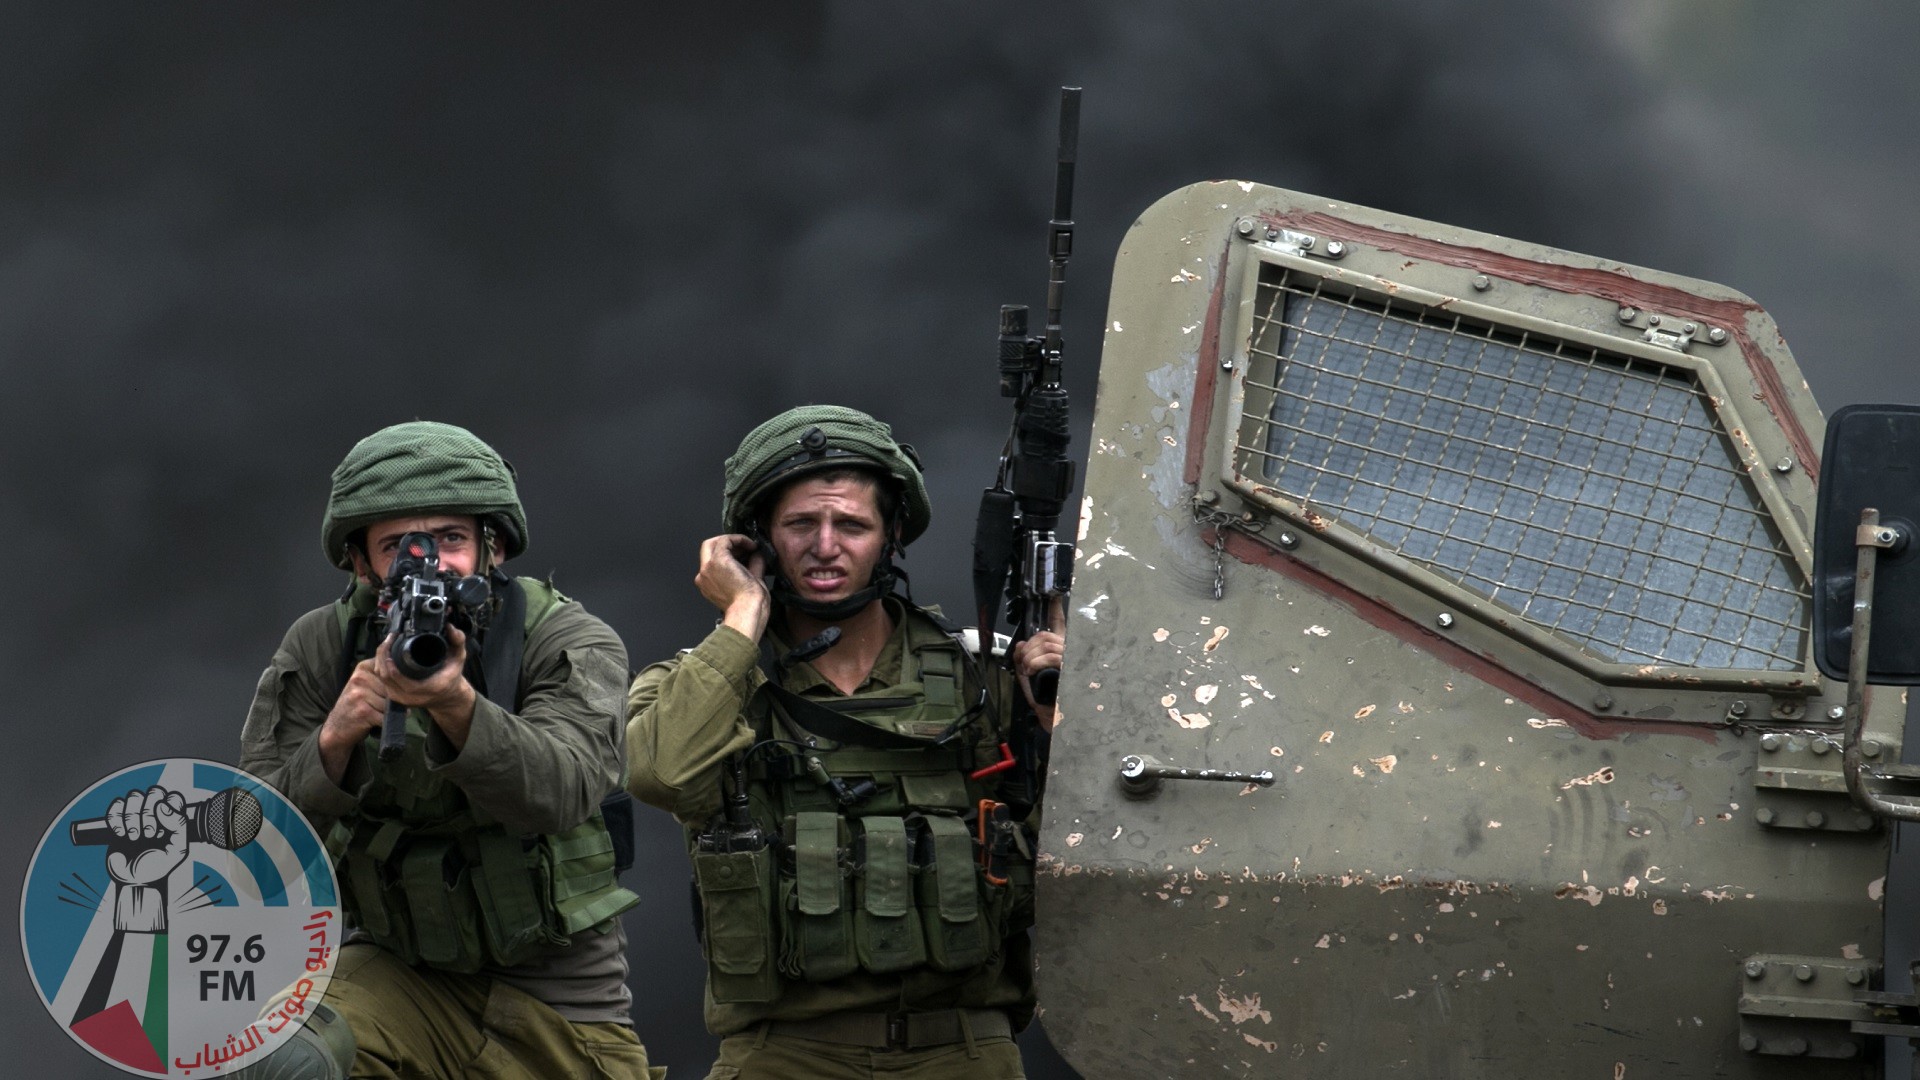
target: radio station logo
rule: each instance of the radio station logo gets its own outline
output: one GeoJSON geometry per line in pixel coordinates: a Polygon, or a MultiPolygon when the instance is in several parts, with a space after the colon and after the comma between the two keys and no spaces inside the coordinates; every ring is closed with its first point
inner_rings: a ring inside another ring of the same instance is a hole
{"type": "Polygon", "coordinates": [[[323,993],[342,934],[339,896],[331,861],[310,824],[275,790],[249,774],[216,762],[168,759],[136,765],[103,779],[71,802],[42,837],[28,870],[20,906],[23,949],[35,988],[55,1021],[92,1054],[128,1072],[150,1076],[205,1076],[228,1072],[261,1059],[293,1034],[323,993]]]}

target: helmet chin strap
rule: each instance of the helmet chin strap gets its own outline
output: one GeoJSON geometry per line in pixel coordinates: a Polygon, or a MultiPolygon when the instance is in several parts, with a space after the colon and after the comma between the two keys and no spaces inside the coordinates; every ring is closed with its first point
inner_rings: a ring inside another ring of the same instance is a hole
{"type": "Polygon", "coordinates": [[[779,603],[823,622],[838,623],[854,616],[874,602],[892,591],[896,576],[889,551],[876,567],[867,586],[838,601],[826,602],[810,600],[801,596],[786,576],[777,570],[771,572],[773,597],[779,603]]]}

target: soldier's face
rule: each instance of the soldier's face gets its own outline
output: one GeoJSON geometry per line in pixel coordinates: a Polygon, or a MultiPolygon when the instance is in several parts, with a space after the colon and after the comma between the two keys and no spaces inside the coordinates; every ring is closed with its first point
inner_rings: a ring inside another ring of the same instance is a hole
{"type": "Polygon", "coordinates": [[[356,572],[365,580],[375,584],[384,579],[396,555],[400,539],[409,532],[424,532],[433,536],[438,546],[438,555],[442,571],[462,576],[474,574],[478,566],[481,539],[476,518],[462,515],[429,515],[383,521],[367,527],[366,552],[352,551],[356,572]]]}
{"type": "Polygon", "coordinates": [[[768,533],[783,572],[802,597],[817,602],[834,603],[867,586],[885,548],[884,524],[878,504],[878,489],[876,481],[862,477],[837,479],[804,479],[795,482],[781,494],[770,517],[768,533]]]}

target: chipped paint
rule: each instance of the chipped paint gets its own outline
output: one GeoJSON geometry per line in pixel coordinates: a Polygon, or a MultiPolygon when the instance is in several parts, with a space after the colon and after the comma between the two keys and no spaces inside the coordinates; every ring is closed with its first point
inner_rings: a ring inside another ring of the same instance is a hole
{"type": "Polygon", "coordinates": [[[1194,729],[1205,728],[1211,726],[1211,720],[1207,716],[1197,713],[1185,713],[1178,716],[1177,721],[1183,728],[1194,729]]]}
{"type": "Polygon", "coordinates": [[[1285,753],[1284,748],[1277,746],[1271,746],[1269,752],[1270,756],[1277,758],[1284,757],[1285,753]]]}
{"type": "Polygon", "coordinates": [[[1216,699],[1219,688],[1214,684],[1203,684],[1195,688],[1193,696],[1198,705],[1206,706],[1216,699]]]}
{"type": "Polygon", "coordinates": [[[1170,709],[1176,705],[1178,701],[1178,695],[1169,692],[1160,699],[1161,707],[1170,709]]]}
{"type": "Polygon", "coordinates": [[[1370,759],[1370,763],[1376,767],[1383,774],[1391,774],[1396,766],[1398,760],[1397,756],[1392,754],[1370,759]]]}
{"type": "Polygon", "coordinates": [[[1271,1012],[1262,1007],[1261,997],[1257,992],[1238,998],[1228,995],[1223,986],[1216,991],[1220,1011],[1224,1013],[1238,1026],[1257,1018],[1266,1024],[1271,1024],[1272,1020],[1271,1012]]]}
{"type": "Polygon", "coordinates": [[[1323,732],[1318,738],[1318,742],[1322,744],[1330,744],[1336,734],[1331,730],[1323,732]]]}
{"type": "Polygon", "coordinates": [[[1199,276],[1189,270],[1183,268],[1170,278],[1170,283],[1179,284],[1199,280],[1199,276]]]}
{"type": "Polygon", "coordinates": [[[1844,959],[1855,960],[1863,958],[1863,953],[1860,946],[1856,943],[1842,945],[1841,952],[1844,959]]]}
{"type": "Polygon", "coordinates": [[[1668,912],[1668,905],[1666,899],[1654,899],[1652,906],[1653,913],[1657,916],[1665,916],[1668,912]]]}
{"type": "Polygon", "coordinates": [[[1084,834],[1079,832],[1075,832],[1067,835],[1065,840],[1068,847],[1078,847],[1084,840],[1084,834]]]}
{"type": "Polygon", "coordinates": [[[1537,730],[1552,728],[1572,728],[1566,720],[1555,718],[1530,718],[1526,721],[1526,725],[1537,730]]]}
{"type": "Polygon", "coordinates": [[[1615,773],[1612,767],[1604,767],[1588,775],[1571,779],[1560,785],[1560,790],[1568,790],[1576,786],[1589,786],[1597,784],[1611,784],[1615,778],[1615,773]]]}
{"type": "Polygon", "coordinates": [[[1867,894],[1870,900],[1877,902],[1883,899],[1885,882],[1885,876],[1871,881],[1867,887],[1867,894]]]}
{"type": "Polygon", "coordinates": [[[1190,1001],[1197,1012],[1211,1022],[1216,1024],[1220,1024],[1220,1018],[1205,1007],[1199,1000],[1197,994],[1191,994],[1186,996],[1184,1000],[1190,1001]]]}
{"type": "Polygon", "coordinates": [[[1404,701],[1399,701],[1396,706],[1397,711],[1403,714],[1411,714],[1415,712],[1415,708],[1410,702],[1404,701]]]}
{"type": "Polygon", "coordinates": [[[1189,846],[1189,850],[1195,854],[1201,854],[1214,843],[1213,837],[1204,837],[1198,842],[1189,846]]]}
{"type": "Polygon", "coordinates": [[[1558,888],[1554,895],[1556,899],[1564,900],[1569,898],[1583,900],[1596,907],[1600,904],[1605,894],[1601,889],[1590,884],[1578,885],[1571,883],[1565,883],[1558,888]]]}
{"type": "Polygon", "coordinates": [[[1163,627],[1157,629],[1152,633],[1153,640],[1157,643],[1164,643],[1170,636],[1170,631],[1163,627]]]}
{"type": "Polygon", "coordinates": [[[1086,605],[1077,610],[1090,621],[1098,621],[1098,616],[1097,606],[1110,598],[1104,591],[1086,605]]]}
{"type": "MultiPolygon", "coordinates": [[[[1230,633],[1230,629],[1224,625],[1216,628],[1208,639],[1203,645],[1203,652],[1212,653],[1230,633]]],[[[1208,620],[1202,619],[1203,624],[1208,620]]]]}
{"type": "Polygon", "coordinates": [[[1082,501],[1079,518],[1079,523],[1077,535],[1077,543],[1083,544],[1088,536],[1093,509],[1093,501],[1091,496],[1085,496],[1082,501]]]}
{"type": "Polygon", "coordinates": [[[1353,715],[1354,720],[1363,720],[1370,716],[1376,709],[1375,704],[1367,704],[1356,711],[1353,715]]]}
{"type": "Polygon", "coordinates": [[[1317,624],[1309,626],[1303,630],[1303,634],[1313,636],[1325,638],[1329,636],[1330,632],[1326,627],[1317,624]]]}

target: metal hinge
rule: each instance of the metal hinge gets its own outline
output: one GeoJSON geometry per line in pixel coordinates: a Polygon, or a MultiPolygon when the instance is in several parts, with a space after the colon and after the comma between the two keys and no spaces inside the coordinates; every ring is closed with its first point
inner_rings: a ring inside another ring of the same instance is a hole
{"type": "Polygon", "coordinates": [[[1298,256],[1312,256],[1336,260],[1344,258],[1350,249],[1350,245],[1338,239],[1325,239],[1293,230],[1267,225],[1253,218],[1242,218],[1236,224],[1236,234],[1243,239],[1270,249],[1298,256]]]}
{"type": "MultiPolygon", "coordinates": [[[[1839,733],[1815,731],[1773,732],[1762,735],[1755,777],[1755,821],[1769,828],[1811,829],[1835,832],[1868,832],[1879,828],[1878,818],[1852,803],[1842,769],[1842,749],[1839,733]]],[[[1914,790],[1914,780],[1920,780],[1920,768],[1877,762],[1900,757],[1898,747],[1888,748],[1874,740],[1868,740],[1862,751],[1875,764],[1868,774],[1876,789],[1899,794],[1914,790]]]]}
{"type": "Polygon", "coordinates": [[[1716,346],[1725,343],[1730,335],[1724,327],[1702,325],[1691,319],[1642,311],[1634,306],[1627,305],[1618,309],[1617,318],[1624,326],[1644,328],[1642,337],[1649,344],[1683,353],[1697,340],[1716,346]]]}
{"type": "Polygon", "coordinates": [[[1763,953],[1743,961],[1744,983],[1738,1004],[1741,1048],[1748,1053],[1772,1056],[1853,1059],[1863,1057],[1867,1046],[1859,1025],[1884,1021],[1885,1016],[1864,998],[1879,984],[1881,967],[1878,961],[1763,953]]]}

